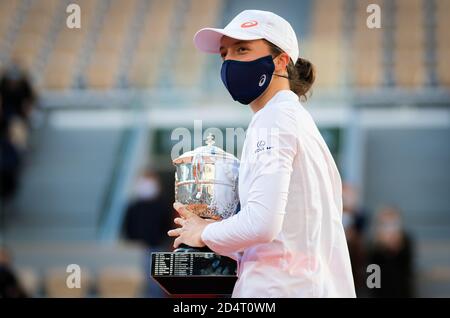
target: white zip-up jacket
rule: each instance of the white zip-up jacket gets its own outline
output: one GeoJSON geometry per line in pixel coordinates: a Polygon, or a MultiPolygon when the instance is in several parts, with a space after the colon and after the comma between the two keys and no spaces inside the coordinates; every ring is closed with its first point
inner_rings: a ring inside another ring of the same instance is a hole
{"type": "Polygon", "coordinates": [[[239,173],[239,191],[241,210],[230,218],[210,224],[203,231],[202,238],[206,245],[215,252],[238,259],[238,277],[232,297],[355,297],[355,292],[348,249],[342,222],[342,187],[340,175],[330,152],[308,111],[301,104],[296,94],[288,90],[278,92],[263,108],[254,114],[248,128],[243,148],[239,173]]]}

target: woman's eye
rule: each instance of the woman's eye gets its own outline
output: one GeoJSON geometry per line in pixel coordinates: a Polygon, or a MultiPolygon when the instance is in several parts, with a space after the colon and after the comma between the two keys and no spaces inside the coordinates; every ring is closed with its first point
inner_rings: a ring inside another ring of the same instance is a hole
{"type": "Polygon", "coordinates": [[[247,49],[243,47],[239,47],[237,51],[240,53],[242,53],[246,51],[247,51],[247,49]]]}

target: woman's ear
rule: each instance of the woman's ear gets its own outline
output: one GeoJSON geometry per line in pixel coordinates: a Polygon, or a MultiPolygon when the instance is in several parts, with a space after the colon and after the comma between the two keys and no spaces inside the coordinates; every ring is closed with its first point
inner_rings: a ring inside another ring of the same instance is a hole
{"type": "Polygon", "coordinates": [[[283,52],[284,53],[279,54],[274,61],[275,63],[275,70],[276,72],[281,74],[287,71],[287,67],[289,63],[290,58],[287,53],[283,52]]]}

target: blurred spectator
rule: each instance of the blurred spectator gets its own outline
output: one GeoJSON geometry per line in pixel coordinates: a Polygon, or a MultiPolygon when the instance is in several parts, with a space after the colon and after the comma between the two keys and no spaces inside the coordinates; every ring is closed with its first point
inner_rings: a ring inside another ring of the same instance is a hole
{"type": "Polygon", "coordinates": [[[2,132],[8,132],[15,120],[21,120],[25,123],[28,123],[29,116],[31,112],[33,104],[35,100],[35,93],[26,73],[21,69],[17,62],[12,62],[0,76],[0,94],[1,110],[0,127],[2,132]]]}
{"type": "Polygon", "coordinates": [[[1,153],[0,162],[0,199],[7,201],[8,199],[12,198],[17,189],[21,162],[21,154],[27,148],[28,130],[28,121],[35,98],[34,92],[30,82],[24,71],[20,68],[16,62],[12,62],[0,76],[0,149],[1,153]]]}
{"type": "Polygon", "coordinates": [[[14,272],[11,268],[11,263],[10,256],[8,252],[5,248],[0,247],[0,298],[22,298],[27,297],[26,293],[22,287],[19,283],[14,272]]]}
{"type": "Polygon", "coordinates": [[[360,234],[364,236],[366,228],[367,218],[367,212],[359,197],[358,190],[352,185],[348,183],[344,183],[343,186],[342,197],[343,195],[343,211],[348,213],[347,216],[349,216],[353,225],[354,229],[360,234]]]}
{"type": "Polygon", "coordinates": [[[127,207],[124,223],[124,234],[127,239],[140,242],[149,247],[157,247],[167,242],[167,232],[170,227],[172,219],[172,211],[161,195],[161,187],[158,176],[154,172],[146,171],[138,178],[135,189],[135,199],[127,207]]]}
{"type": "Polygon", "coordinates": [[[145,296],[154,297],[163,297],[166,295],[159,286],[150,277],[150,258],[151,252],[165,251],[169,248],[167,232],[170,228],[173,215],[173,210],[162,194],[161,184],[158,176],[153,171],[145,171],[138,179],[135,188],[135,192],[136,198],[131,202],[127,208],[123,226],[124,236],[126,239],[144,244],[146,248],[144,256],[145,276],[149,281],[148,289],[145,296]]]}
{"type": "Polygon", "coordinates": [[[358,297],[365,296],[366,287],[365,283],[366,275],[366,254],[363,241],[364,239],[363,234],[364,224],[364,215],[362,210],[358,209],[358,196],[355,188],[348,184],[343,184],[343,224],[346,236],[350,257],[356,292],[358,297]]]}
{"type": "Polygon", "coordinates": [[[399,210],[393,207],[385,207],[376,215],[375,236],[369,259],[369,263],[379,265],[381,270],[381,288],[374,288],[372,291],[374,297],[393,297],[397,298],[404,297],[414,297],[413,284],[413,250],[411,240],[403,228],[401,216],[399,210]]]}
{"type": "Polygon", "coordinates": [[[1,152],[0,161],[0,202],[6,202],[13,197],[16,192],[18,185],[18,179],[20,170],[21,160],[19,153],[12,143],[6,138],[0,137],[0,154],[1,152]]]}

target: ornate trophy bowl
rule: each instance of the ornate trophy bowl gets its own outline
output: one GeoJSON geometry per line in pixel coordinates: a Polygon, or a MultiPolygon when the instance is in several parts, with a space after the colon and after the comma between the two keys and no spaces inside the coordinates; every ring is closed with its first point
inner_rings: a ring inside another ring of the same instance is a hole
{"type": "Polygon", "coordinates": [[[219,220],[227,218],[236,213],[239,202],[238,191],[238,180],[239,160],[232,155],[215,146],[212,136],[210,134],[207,138],[206,145],[185,153],[172,162],[176,166],[175,179],[175,200],[186,205],[189,210],[201,217],[219,220]]]}
{"type": "MultiPolygon", "coordinates": [[[[232,155],[213,145],[213,138],[210,134],[207,138],[206,145],[185,153],[172,161],[176,168],[175,177],[175,200],[186,205],[189,210],[201,217],[219,220],[227,218],[235,214],[239,206],[238,187],[238,180],[239,160],[232,155]]],[[[160,252],[152,253],[151,275],[168,294],[217,294],[224,295],[231,294],[237,279],[236,273],[237,265],[235,261],[227,257],[215,253],[207,248],[197,249],[185,245],[172,252],[160,252]]]]}

